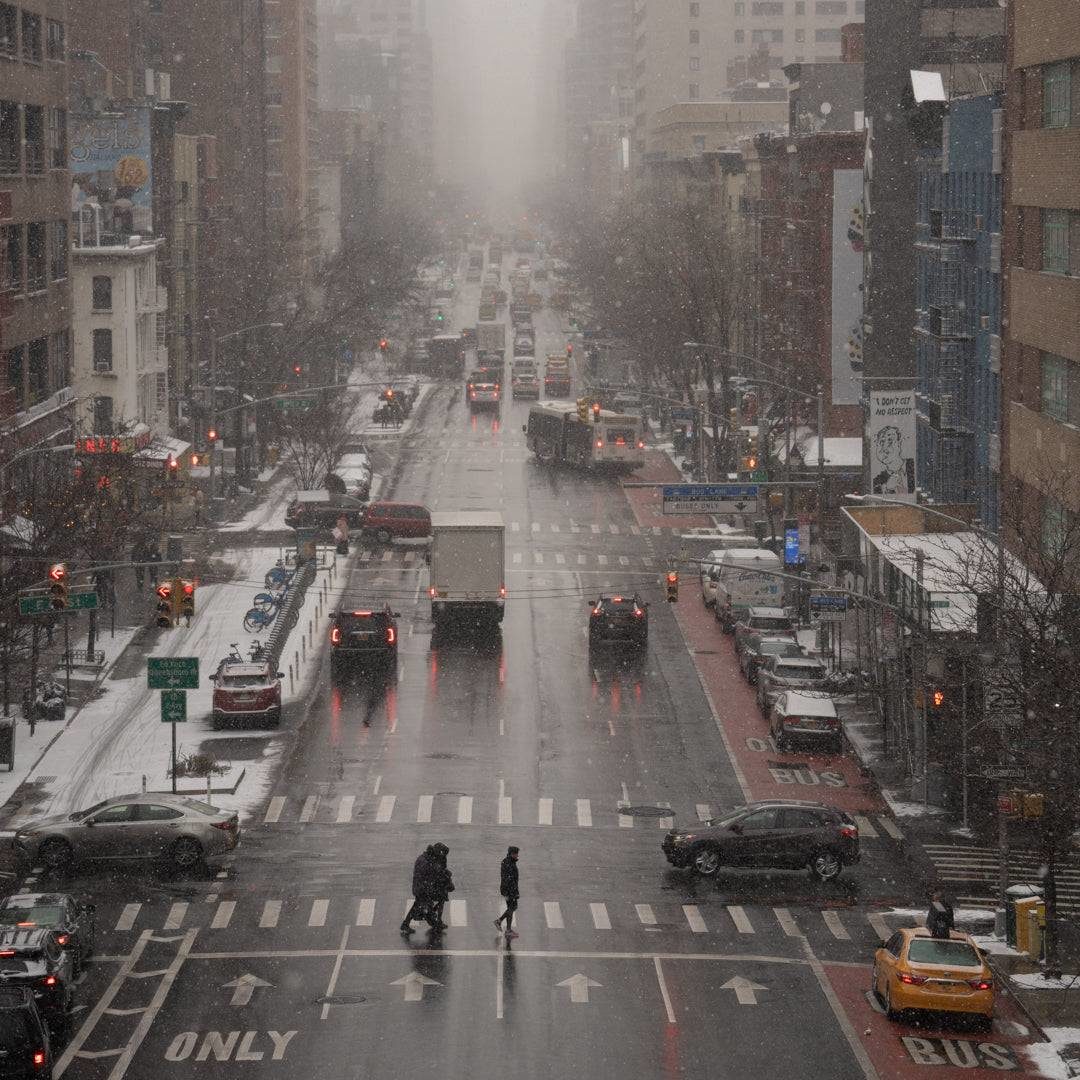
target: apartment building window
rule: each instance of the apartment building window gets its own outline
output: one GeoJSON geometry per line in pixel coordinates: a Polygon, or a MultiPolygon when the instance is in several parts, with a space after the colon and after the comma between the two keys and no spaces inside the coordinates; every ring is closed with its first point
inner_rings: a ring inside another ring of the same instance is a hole
{"type": "Polygon", "coordinates": [[[66,110],[62,108],[51,107],[48,111],[48,128],[47,132],[48,154],[48,165],[50,169],[64,169],[68,167],[67,152],[67,121],[66,110]]]}
{"type": "Polygon", "coordinates": [[[45,222],[30,222],[26,228],[26,284],[28,293],[39,292],[46,288],[47,248],[47,231],[45,222]]]}
{"type": "Polygon", "coordinates": [[[101,434],[111,433],[113,426],[113,398],[108,396],[96,396],[93,402],[93,417],[94,433],[101,434]]]}
{"type": "MultiPolygon", "coordinates": [[[[1070,422],[1070,397],[1069,388],[1071,363],[1065,358],[1044,351],[1041,355],[1041,396],[1043,413],[1063,422],[1070,422]]],[[[1075,411],[1080,411],[1080,400],[1077,399],[1075,411]]]]}
{"type": "Polygon", "coordinates": [[[44,110],[43,106],[24,105],[24,139],[26,151],[25,165],[27,174],[39,174],[45,171],[45,135],[44,110]]]}
{"type": "Polygon", "coordinates": [[[700,13],[700,2],[691,2],[689,5],[689,13],[690,17],[699,17],[700,13]]]}
{"type": "Polygon", "coordinates": [[[65,28],[63,23],[57,20],[50,19],[46,21],[46,55],[49,60],[60,61],[64,60],[66,51],[65,42],[65,28]]]}
{"type": "Polygon", "coordinates": [[[696,57],[689,57],[689,69],[692,71],[700,71],[700,58],[696,57]]]}
{"type": "Polygon", "coordinates": [[[0,104],[0,173],[17,174],[21,171],[21,118],[19,105],[15,102],[3,101],[0,104]]]}
{"type": "Polygon", "coordinates": [[[111,372],[113,368],[113,343],[112,330],[107,328],[93,329],[92,336],[93,363],[95,372],[111,372]]]}
{"type": "Polygon", "coordinates": [[[0,6],[0,54],[15,59],[17,52],[18,12],[14,6],[3,2],[0,6]]]}
{"type": "Polygon", "coordinates": [[[688,89],[688,100],[695,101],[700,99],[700,89],[699,84],[691,83],[688,89]]]}
{"type": "Polygon", "coordinates": [[[21,224],[3,226],[4,258],[3,268],[4,276],[3,285],[4,289],[20,296],[24,291],[23,248],[23,228],[21,224]]]}
{"type": "Polygon", "coordinates": [[[756,0],[752,3],[751,10],[752,15],[770,17],[782,16],[784,7],[782,0],[756,0]]]}
{"type": "Polygon", "coordinates": [[[734,32],[734,39],[735,43],[743,43],[745,40],[745,31],[741,29],[736,29],[734,32]]]}
{"type": "Polygon", "coordinates": [[[64,220],[58,220],[51,223],[50,268],[50,278],[54,281],[66,279],[68,275],[68,250],[69,246],[68,233],[68,222],[64,220]]]}
{"type": "Polygon", "coordinates": [[[27,350],[28,398],[28,404],[32,406],[48,397],[49,389],[48,341],[47,337],[41,337],[28,343],[27,350]]]}
{"type": "Polygon", "coordinates": [[[740,0],[735,0],[733,7],[733,14],[737,17],[741,17],[745,16],[745,3],[740,0]]]}
{"type": "Polygon", "coordinates": [[[855,0],[854,9],[854,14],[857,16],[865,16],[865,0],[855,0]]]}
{"type": "Polygon", "coordinates": [[[794,37],[795,42],[800,43],[805,42],[805,31],[803,28],[799,28],[794,31],[795,39],[794,37]]]}
{"type": "Polygon", "coordinates": [[[697,153],[704,153],[706,148],[706,137],[703,135],[695,135],[692,139],[693,150],[697,153]]]}
{"type": "Polygon", "coordinates": [[[1042,555],[1048,559],[1057,559],[1066,554],[1066,549],[1071,522],[1071,514],[1061,503],[1047,495],[1043,503],[1041,537],[1042,555]]]}
{"type": "Polygon", "coordinates": [[[1070,214],[1069,210],[1051,209],[1042,209],[1042,269],[1046,272],[1064,274],[1080,274],[1080,214],[1070,214]]]}
{"type": "Polygon", "coordinates": [[[841,32],[840,28],[820,28],[815,30],[815,42],[820,43],[830,43],[834,42],[839,43],[841,40],[841,32]]]}
{"type": "Polygon", "coordinates": [[[23,10],[22,17],[22,56],[25,61],[36,62],[42,62],[42,49],[41,16],[23,10]]]}
{"type": "Polygon", "coordinates": [[[55,333],[51,336],[51,385],[57,388],[70,385],[72,381],[70,335],[70,331],[66,329],[55,333]]]}
{"type": "Polygon", "coordinates": [[[148,10],[153,13],[162,13],[164,10],[164,0],[148,0],[148,10]]]}
{"type": "Polygon", "coordinates": [[[1071,114],[1071,64],[1068,60],[1046,65],[1043,69],[1043,126],[1047,128],[1062,128],[1070,126],[1071,114]]]}
{"type": "Polygon", "coordinates": [[[815,14],[819,16],[845,16],[847,13],[847,0],[816,0],[815,5],[815,14]]]}
{"type": "Polygon", "coordinates": [[[689,30],[689,44],[696,45],[700,43],[700,31],[695,29],[689,30]]]}
{"type": "Polygon", "coordinates": [[[804,0],[796,0],[795,5],[795,16],[801,16],[806,14],[806,6],[804,0]]]}
{"type": "Polygon", "coordinates": [[[108,275],[95,275],[92,280],[92,310],[96,312],[107,312],[112,310],[112,278],[108,275]]]}
{"type": "Polygon", "coordinates": [[[168,378],[166,372],[155,372],[155,403],[157,411],[162,412],[167,408],[168,402],[168,378]]]}
{"type": "Polygon", "coordinates": [[[752,41],[755,43],[765,43],[772,42],[781,43],[783,40],[783,30],[758,29],[752,30],[752,41]]]}
{"type": "Polygon", "coordinates": [[[25,347],[21,345],[11,348],[5,352],[5,364],[8,388],[14,392],[17,409],[24,408],[24,359],[25,347]]]}

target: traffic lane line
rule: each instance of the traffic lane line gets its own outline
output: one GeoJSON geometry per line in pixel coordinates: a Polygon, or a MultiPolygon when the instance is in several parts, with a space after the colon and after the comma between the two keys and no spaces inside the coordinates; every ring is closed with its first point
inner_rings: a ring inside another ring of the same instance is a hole
{"type": "Polygon", "coordinates": [[[695,579],[691,581],[686,601],[675,605],[676,618],[701,679],[718,710],[718,719],[752,799],[787,798],[816,800],[848,811],[877,813],[888,812],[884,800],[864,787],[865,781],[855,760],[851,757],[802,753],[779,754],[773,749],[766,722],[757,708],[755,690],[742,676],[735,658],[731,637],[722,633],[712,613],[702,604],[695,579]]]}
{"type": "Polygon", "coordinates": [[[996,1001],[994,1031],[983,1032],[959,1022],[947,1027],[936,1027],[929,1018],[918,1026],[908,1022],[889,1021],[872,1002],[869,993],[872,965],[833,964],[822,960],[824,974],[875,1068],[881,1080],[906,1080],[925,1071],[936,1080],[955,1080],[1000,1077],[1003,1072],[1037,1076],[1022,1048],[1038,1041],[1011,1000],[999,994],[996,1001]]]}

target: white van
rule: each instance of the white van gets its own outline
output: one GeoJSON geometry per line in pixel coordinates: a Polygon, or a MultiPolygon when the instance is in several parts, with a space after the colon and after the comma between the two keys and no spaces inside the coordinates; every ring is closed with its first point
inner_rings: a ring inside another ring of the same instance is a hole
{"type": "Polygon", "coordinates": [[[717,620],[726,632],[732,632],[734,625],[751,606],[783,607],[785,592],[783,578],[777,577],[785,571],[780,557],[770,550],[761,548],[733,548],[719,552],[716,560],[713,604],[717,620]]]}

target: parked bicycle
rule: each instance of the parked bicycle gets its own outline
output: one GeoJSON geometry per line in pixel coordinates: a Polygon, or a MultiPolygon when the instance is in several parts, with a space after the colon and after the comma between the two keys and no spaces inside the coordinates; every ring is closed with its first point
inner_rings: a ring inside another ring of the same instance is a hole
{"type": "Polygon", "coordinates": [[[284,566],[282,560],[278,560],[276,564],[266,574],[264,578],[265,587],[272,590],[283,589],[288,589],[296,572],[296,568],[290,569],[284,566]]]}

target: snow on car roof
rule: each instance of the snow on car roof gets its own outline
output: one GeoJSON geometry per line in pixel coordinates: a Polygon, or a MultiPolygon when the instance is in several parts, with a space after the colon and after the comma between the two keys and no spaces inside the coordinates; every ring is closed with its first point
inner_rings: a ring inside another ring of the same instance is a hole
{"type": "Polygon", "coordinates": [[[786,702],[786,708],[789,713],[797,713],[814,716],[822,716],[831,717],[836,715],[835,707],[831,698],[823,695],[812,695],[790,691],[785,694],[786,702]]]}

